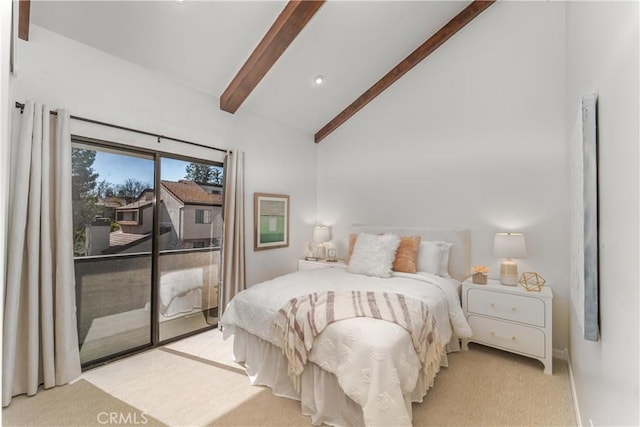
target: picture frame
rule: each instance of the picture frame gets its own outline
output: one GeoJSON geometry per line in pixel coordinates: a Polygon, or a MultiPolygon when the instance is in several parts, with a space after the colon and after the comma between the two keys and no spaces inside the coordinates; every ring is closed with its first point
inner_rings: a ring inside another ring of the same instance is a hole
{"type": "Polygon", "coordinates": [[[289,246],[289,196],[287,195],[264,193],[254,193],[254,251],[287,247],[289,246]]]}
{"type": "Polygon", "coordinates": [[[597,137],[597,94],[590,94],[582,97],[582,125],[583,147],[583,224],[584,236],[583,240],[584,310],[584,338],[591,341],[599,341],[599,286],[598,281],[599,277],[598,232],[598,160],[597,137]]]}
{"type": "Polygon", "coordinates": [[[598,341],[600,337],[599,284],[599,250],[598,211],[599,207],[598,184],[598,138],[597,93],[581,96],[574,127],[570,141],[570,180],[571,212],[571,262],[570,297],[577,321],[585,340],[598,341]]]}

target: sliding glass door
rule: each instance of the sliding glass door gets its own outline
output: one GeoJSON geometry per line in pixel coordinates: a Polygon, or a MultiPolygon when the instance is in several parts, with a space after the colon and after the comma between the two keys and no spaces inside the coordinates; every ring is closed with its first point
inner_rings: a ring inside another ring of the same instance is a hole
{"type": "Polygon", "coordinates": [[[74,143],[72,154],[72,185],[74,236],[75,273],[76,277],[78,326],[81,360],[83,364],[134,349],[151,345],[151,323],[152,249],[155,158],[150,155],[91,145],[74,143]]]}
{"type": "Polygon", "coordinates": [[[76,139],[73,145],[72,161],[74,242],[78,327],[81,363],[86,366],[211,327],[217,320],[217,298],[222,228],[222,165],[191,159],[169,157],[165,154],[130,149],[119,145],[76,139]]]}
{"type": "Polygon", "coordinates": [[[217,318],[217,303],[221,240],[222,236],[222,167],[198,162],[162,157],[160,161],[160,230],[158,268],[159,274],[159,296],[158,300],[159,340],[164,341],[205,327],[217,318]]]}

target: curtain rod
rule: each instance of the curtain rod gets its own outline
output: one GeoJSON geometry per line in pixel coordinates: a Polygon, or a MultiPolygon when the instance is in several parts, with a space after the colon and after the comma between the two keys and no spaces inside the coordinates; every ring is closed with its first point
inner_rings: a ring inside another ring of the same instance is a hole
{"type": "MultiPolygon", "coordinates": [[[[132,132],[149,136],[156,137],[159,144],[163,138],[164,139],[183,143],[208,149],[224,152],[231,152],[231,150],[226,150],[189,141],[157,134],[146,131],[122,126],[100,121],[77,116],[70,115],[70,118],[77,120],[109,127],[132,132]]],[[[25,107],[25,103],[15,102],[15,108],[19,108],[22,115],[25,107]]],[[[50,114],[58,116],[56,111],[50,111],[50,114]]]]}

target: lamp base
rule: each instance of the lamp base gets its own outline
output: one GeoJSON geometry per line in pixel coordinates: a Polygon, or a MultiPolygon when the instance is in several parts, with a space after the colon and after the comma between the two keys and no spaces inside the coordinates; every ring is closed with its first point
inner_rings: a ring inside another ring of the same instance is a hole
{"type": "Polygon", "coordinates": [[[326,249],[323,243],[319,243],[317,249],[317,256],[320,260],[324,260],[326,257],[326,249]]]}
{"type": "Polygon", "coordinates": [[[518,282],[518,277],[517,264],[508,258],[507,260],[502,261],[501,265],[500,274],[500,280],[501,284],[509,286],[516,286],[518,282]]]}

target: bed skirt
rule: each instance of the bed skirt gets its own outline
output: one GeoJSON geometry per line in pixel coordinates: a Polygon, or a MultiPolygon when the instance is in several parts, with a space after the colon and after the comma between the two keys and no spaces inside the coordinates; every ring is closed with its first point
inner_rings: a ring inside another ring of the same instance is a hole
{"type": "MultiPolygon", "coordinates": [[[[320,425],[324,424],[338,427],[365,426],[361,407],[343,392],[335,375],[321,368],[311,360],[307,362],[301,375],[300,391],[296,391],[292,381],[288,374],[288,361],[280,348],[238,327],[234,327],[233,357],[236,362],[244,364],[248,376],[252,384],[270,387],[274,395],[294,399],[300,401],[302,413],[311,417],[312,425],[320,425]],[[322,389],[320,394],[315,392],[322,389]]],[[[413,402],[421,402],[433,383],[427,384],[420,375],[413,392],[404,396],[408,414],[412,414],[411,407],[413,402]]],[[[454,338],[447,346],[447,352],[460,351],[459,340],[454,338]]],[[[447,354],[443,353],[441,366],[448,366],[447,354]]]]}

